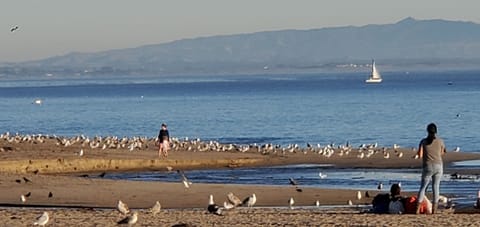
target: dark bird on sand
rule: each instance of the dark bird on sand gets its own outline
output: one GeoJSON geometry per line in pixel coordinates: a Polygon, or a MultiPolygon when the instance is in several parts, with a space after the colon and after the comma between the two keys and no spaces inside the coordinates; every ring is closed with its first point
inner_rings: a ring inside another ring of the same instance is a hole
{"type": "Polygon", "coordinates": [[[103,178],[106,174],[106,172],[102,172],[99,176],[99,177],[103,178]]]}
{"type": "Polygon", "coordinates": [[[49,192],[48,197],[49,198],[53,197],[53,193],[51,192],[49,192]]]}
{"type": "Polygon", "coordinates": [[[32,181],[25,177],[23,177],[23,180],[26,182],[24,183],[32,182],[32,181]]]}

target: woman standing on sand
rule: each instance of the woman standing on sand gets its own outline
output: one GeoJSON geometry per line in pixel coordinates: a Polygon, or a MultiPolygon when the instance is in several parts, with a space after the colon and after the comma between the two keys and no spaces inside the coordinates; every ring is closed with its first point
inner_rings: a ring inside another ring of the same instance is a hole
{"type": "Polygon", "coordinates": [[[432,214],[437,211],[439,196],[439,190],[441,177],[443,174],[443,162],[442,157],[446,152],[444,141],[440,138],[436,136],[437,132],[436,124],[432,123],[427,126],[427,130],[428,134],[426,138],[422,139],[419,145],[418,154],[419,158],[422,158],[422,169],[423,167],[421,182],[421,186],[418,194],[417,207],[416,213],[419,214],[420,209],[420,205],[425,197],[426,190],[431,178],[432,180],[433,199],[432,202],[432,214]]]}
{"type": "Polygon", "coordinates": [[[163,156],[166,158],[168,157],[169,141],[169,133],[167,127],[168,126],[164,123],[162,123],[161,128],[159,132],[158,138],[159,142],[159,149],[158,153],[159,157],[161,157],[163,152],[163,156]]]}

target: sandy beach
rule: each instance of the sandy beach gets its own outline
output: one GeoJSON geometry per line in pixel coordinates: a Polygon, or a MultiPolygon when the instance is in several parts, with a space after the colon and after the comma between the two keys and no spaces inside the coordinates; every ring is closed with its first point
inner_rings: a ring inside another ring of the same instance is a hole
{"type": "MultiPolygon", "coordinates": [[[[203,151],[187,146],[180,146],[171,151],[167,159],[158,158],[154,141],[145,141],[141,148],[129,149],[127,145],[123,147],[101,149],[88,146],[79,142],[66,146],[55,139],[33,142],[0,140],[0,219],[6,220],[1,226],[30,226],[43,211],[48,211],[51,219],[48,226],[114,226],[123,216],[115,208],[118,200],[125,202],[131,209],[139,212],[138,226],[170,226],[183,223],[193,226],[354,226],[452,226],[478,225],[480,215],[474,210],[467,214],[452,210],[442,210],[438,215],[378,215],[365,213],[366,205],[370,204],[371,198],[356,199],[356,191],[352,190],[324,189],[303,187],[301,192],[297,191],[294,186],[270,186],[193,183],[187,190],[181,182],[145,182],[103,179],[97,176],[104,172],[153,170],[160,171],[171,171],[189,169],[228,168],[293,164],[332,164],[338,167],[395,168],[419,168],[420,160],[414,158],[415,152],[410,148],[376,148],[376,153],[367,158],[357,158],[358,150],[352,149],[349,154],[338,155],[339,151],[328,157],[319,154],[313,150],[302,149],[286,152],[261,152],[251,149],[242,153],[234,150],[216,151],[203,151]],[[242,199],[254,193],[258,198],[254,208],[239,207],[227,211],[221,216],[207,214],[206,209],[209,194],[213,195],[216,203],[222,205],[230,191],[242,199]],[[162,211],[154,216],[147,211],[158,200],[162,206],[162,211]],[[288,209],[287,200],[291,197],[295,199],[295,210],[288,209]],[[20,196],[29,194],[25,202],[21,201],[20,196]],[[314,205],[317,200],[323,205],[319,208],[314,205]],[[347,200],[352,200],[353,206],[347,206],[347,200]],[[385,151],[391,155],[385,159],[385,151]],[[84,155],[79,156],[81,149],[84,155]]],[[[447,153],[445,160],[447,164],[454,161],[480,159],[479,153],[447,153]]],[[[472,174],[478,174],[478,170],[468,170],[472,174]]],[[[377,192],[373,189],[370,193],[372,198],[377,192]]]]}

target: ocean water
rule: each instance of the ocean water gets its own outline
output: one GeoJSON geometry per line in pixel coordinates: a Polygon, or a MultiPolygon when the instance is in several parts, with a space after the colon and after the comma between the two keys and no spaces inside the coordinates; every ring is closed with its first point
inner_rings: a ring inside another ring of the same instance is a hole
{"type": "Polygon", "coordinates": [[[217,140],[227,143],[250,144],[255,143],[271,143],[284,145],[296,143],[304,147],[306,143],[341,144],[347,141],[354,145],[377,142],[381,146],[390,146],[398,144],[404,147],[416,147],[421,138],[425,136],[425,126],[431,122],[437,123],[440,135],[450,150],[460,146],[462,151],[474,152],[479,150],[478,139],[480,135],[480,71],[455,71],[451,72],[401,72],[383,73],[384,82],[380,84],[364,84],[365,75],[357,73],[274,75],[163,77],[111,78],[65,80],[51,77],[34,80],[7,80],[0,77],[0,130],[25,134],[39,133],[70,136],[82,134],[89,136],[103,135],[156,137],[161,122],[167,122],[171,136],[217,140]],[[43,99],[42,105],[32,104],[35,99],[43,99]]]}
{"type": "MultiPolygon", "coordinates": [[[[291,187],[288,179],[292,178],[296,180],[300,188],[305,187],[311,187],[345,189],[350,189],[368,191],[372,194],[379,192],[384,193],[389,192],[391,184],[400,183],[403,192],[418,192],[420,185],[421,169],[367,169],[357,168],[353,169],[347,168],[335,168],[331,165],[303,164],[301,165],[293,165],[266,167],[206,170],[195,170],[185,171],[185,175],[193,184],[198,183],[225,184],[242,184],[271,185],[291,187]],[[384,185],[382,189],[378,191],[378,184],[384,185]],[[320,172],[324,177],[319,177],[320,172]]],[[[473,205],[477,197],[477,192],[480,188],[480,176],[476,175],[463,175],[462,179],[452,178],[450,174],[445,173],[441,180],[440,190],[441,194],[447,196],[453,200],[455,204],[468,206],[473,205]]],[[[149,181],[180,182],[180,176],[175,172],[156,171],[150,172],[109,173],[104,176],[110,179],[124,179],[138,181],[149,181]]],[[[477,169],[479,165],[478,160],[476,163],[466,162],[458,162],[451,166],[445,167],[453,172],[457,169],[468,168],[474,164],[477,169]]],[[[432,192],[431,184],[428,188],[428,192],[432,192]]],[[[352,194],[352,199],[357,197],[352,194]]]]}

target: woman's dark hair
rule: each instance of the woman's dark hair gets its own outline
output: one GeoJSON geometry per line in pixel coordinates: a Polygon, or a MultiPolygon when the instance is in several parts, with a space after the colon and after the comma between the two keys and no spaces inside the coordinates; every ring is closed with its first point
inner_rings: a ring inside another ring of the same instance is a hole
{"type": "Polygon", "coordinates": [[[399,184],[392,184],[390,191],[392,197],[393,196],[400,195],[401,191],[401,188],[399,184]]]}
{"type": "Polygon", "coordinates": [[[437,130],[437,126],[433,123],[430,123],[427,127],[427,129],[428,135],[426,139],[427,145],[431,144],[436,137],[437,130]]]}

